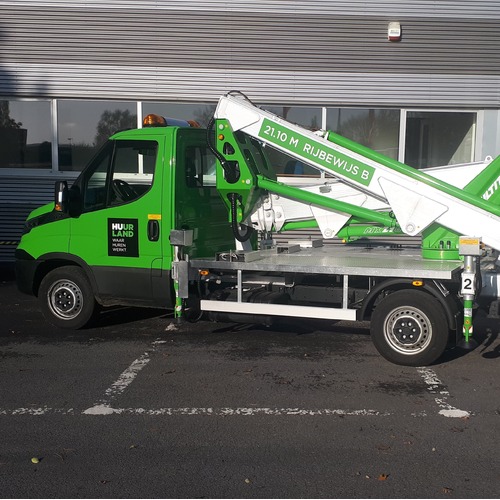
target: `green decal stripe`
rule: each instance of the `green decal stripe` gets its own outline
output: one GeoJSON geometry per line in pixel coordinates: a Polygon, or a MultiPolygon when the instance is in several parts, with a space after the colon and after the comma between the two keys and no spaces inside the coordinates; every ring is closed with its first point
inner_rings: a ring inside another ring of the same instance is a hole
{"type": "Polygon", "coordinates": [[[338,152],[334,148],[313,139],[300,136],[290,129],[280,124],[273,122],[268,119],[264,119],[259,133],[259,137],[286,150],[293,154],[317,164],[335,174],[336,173],[368,187],[375,170],[373,167],[354,160],[348,156],[338,152]]]}
{"type": "MultiPolygon", "coordinates": [[[[398,161],[381,154],[342,136],[329,132],[328,139],[342,147],[364,156],[410,178],[424,183],[445,193],[495,215],[500,217],[500,207],[499,207],[472,193],[469,187],[472,183],[472,180],[465,190],[458,188],[398,161]]],[[[484,177],[482,173],[477,177],[484,177]]]]}
{"type": "MultiPolygon", "coordinates": [[[[362,184],[368,186],[375,170],[374,168],[361,162],[355,164],[351,158],[338,152],[324,144],[320,143],[308,138],[297,137],[294,131],[268,119],[264,119],[259,133],[259,137],[305,159],[308,159],[330,170],[333,174],[337,173],[362,184]]],[[[353,141],[329,131],[328,139],[338,145],[418,181],[424,183],[445,193],[490,213],[500,217],[500,208],[493,203],[489,202],[481,197],[451,185],[434,177],[372,150],[353,141]]]]}

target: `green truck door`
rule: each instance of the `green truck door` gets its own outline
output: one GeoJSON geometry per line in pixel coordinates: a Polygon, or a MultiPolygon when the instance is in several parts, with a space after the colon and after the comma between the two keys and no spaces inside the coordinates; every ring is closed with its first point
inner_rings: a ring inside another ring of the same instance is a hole
{"type": "Polygon", "coordinates": [[[80,257],[89,266],[97,285],[99,295],[106,304],[115,303],[138,305],[164,306],[168,296],[158,300],[158,284],[169,290],[168,278],[162,270],[163,255],[162,246],[165,239],[163,223],[168,226],[168,218],[162,219],[162,157],[163,145],[164,137],[149,138],[143,134],[140,140],[111,140],[84,172],[76,183],[81,193],[82,215],[71,219],[70,253],[80,257]]]}
{"type": "Polygon", "coordinates": [[[216,187],[216,159],[207,144],[206,131],[202,129],[185,129],[179,128],[176,134],[176,147],[175,192],[173,196],[174,225],[175,229],[188,229],[193,231],[193,244],[185,250],[191,258],[206,257],[213,257],[217,251],[226,251],[234,247],[234,237],[232,233],[227,210],[216,187]]]}

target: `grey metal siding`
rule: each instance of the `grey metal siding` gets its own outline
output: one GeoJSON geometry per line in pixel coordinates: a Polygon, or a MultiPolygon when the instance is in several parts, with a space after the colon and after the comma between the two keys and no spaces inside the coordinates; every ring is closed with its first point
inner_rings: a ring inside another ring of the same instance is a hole
{"type": "Polygon", "coordinates": [[[236,88],[267,102],[314,103],[323,105],[450,106],[500,108],[500,1],[417,2],[346,2],[324,1],[264,2],[186,1],[97,2],[57,1],[49,2],[17,0],[0,5],[0,40],[2,48],[0,63],[0,94],[24,96],[115,98],[201,101],[215,99],[224,91],[236,88]],[[387,42],[387,25],[393,19],[402,23],[403,39],[397,43],[387,42]]]}
{"type": "Polygon", "coordinates": [[[0,180],[0,262],[12,262],[14,259],[14,251],[20,239],[25,219],[30,212],[39,206],[52,200],[54,189],[54,179],[50,178],[33,180],[29,178],[3,177],[0,180]]]}

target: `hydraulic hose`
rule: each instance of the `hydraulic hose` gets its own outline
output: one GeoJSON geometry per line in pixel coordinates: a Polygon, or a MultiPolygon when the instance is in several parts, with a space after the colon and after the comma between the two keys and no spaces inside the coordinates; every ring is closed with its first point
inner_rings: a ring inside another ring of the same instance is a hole
{"type": "Polygon", "coordinates": [[[237,222],[237,201],[238,195],[235,193],[229,193],[228,197],[230,201],[231,209],[231,223],[233,234],[236,240],[243,243],[247,241],[251,236],[253,232],[253,228],[249,226],[244,225],[237,222]],[[243,234],[240,232],[240,228],[246,228],[243,234]]]}

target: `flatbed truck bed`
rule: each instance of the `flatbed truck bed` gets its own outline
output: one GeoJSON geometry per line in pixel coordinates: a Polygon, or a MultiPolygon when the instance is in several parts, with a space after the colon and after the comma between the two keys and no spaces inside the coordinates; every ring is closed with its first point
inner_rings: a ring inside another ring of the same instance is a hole
{"type": "Polygon", "coordinates": [[[328,245],[317,247],[304,248],[293,244],[280,245],[267,250],[244,252],[229,252],[221,254],[212,259],[192,259],[189,266],[193,269],[205,269],[253,271],[262,272],[363,276],[394,277],[420,279],[451,280],[458,276],[464,264],[460,260],[444,261],[424,259],[421,255],[421,250],[417,248],[365,247],[334,245],[328,245]]]}

